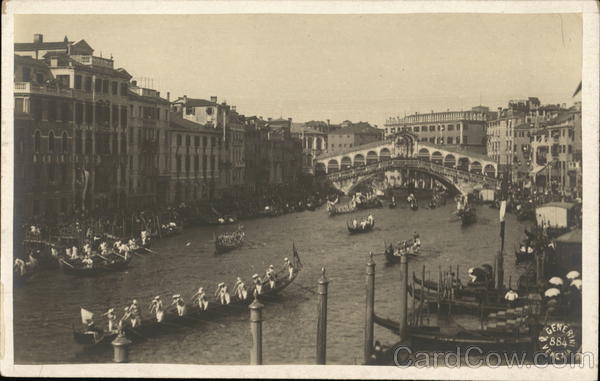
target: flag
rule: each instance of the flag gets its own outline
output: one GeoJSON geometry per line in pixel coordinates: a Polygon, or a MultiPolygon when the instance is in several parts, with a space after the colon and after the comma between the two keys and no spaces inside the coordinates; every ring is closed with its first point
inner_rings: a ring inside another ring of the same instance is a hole
{"type": "Polygon", "coordinates": [[[303,266],[302,264],[296,248],[295,245],[295,243],[293,243],[293,256],[294,260],[297,264],[299,268],[302,268],[303,266]]]}
{"type": "Polygon", "coordinates": [[[502,240],[502,246],[503,246],[505,231],[505,220],[506,204],[506,200],[502,200],[500,204],[500,210],[499,214],[500,224],[500,236],[502,240]]]}
{"type": "Polygon", "coordinates": [[[93,314],[93,313],[83,308],[81,308],[81,316],[82,322],[83,324],[87,324],[91,321],[92,321],[94,315],[93,314]]]}
{"type": "Polygon", "coordinates": [[[582,83],[580,80],[580,82],[574,93],[572,97],[574,97],[581,91],[582,87],[582,83]]]}

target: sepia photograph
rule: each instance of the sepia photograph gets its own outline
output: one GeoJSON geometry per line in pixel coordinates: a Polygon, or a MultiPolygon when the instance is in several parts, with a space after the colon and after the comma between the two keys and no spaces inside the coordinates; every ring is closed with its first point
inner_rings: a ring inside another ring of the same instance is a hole
{"type": "Polygon", "coordinates": [[[536,2],[491,2],[488,9],[478,2],[287,2],[200,1],[178,2],[59,2],[3,1],[2,98],[2,256],[1,371],[5,376],[150,377],[521,379],[595,379],[598,366],[598,9],[592,1],[536,2]]]}

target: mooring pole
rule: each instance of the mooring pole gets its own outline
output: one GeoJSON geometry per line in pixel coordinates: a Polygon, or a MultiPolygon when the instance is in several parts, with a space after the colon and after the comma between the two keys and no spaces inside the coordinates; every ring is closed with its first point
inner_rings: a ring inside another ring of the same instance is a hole
{"type": "Polygon", "coordinates": [[[375,289],[375,263],[373,259],[373,253],[371,252],[367,263],[366,274],[366,300],[365,323],[364,359],[364,363],[368,363],[370,360],[373,352],[374,332],[374,311],[375,289]]]}
{"type": "Polygon", "coordinates": [[[318,314],[317,341],[317,364],[323,365],[326,364],[326,343],[327,321],[327,303],[328,281],[325,276],[325,268],[322,268],[322,274],[318,282],[318,293],[319,297],[318,314]]]}
{"type": "Polygon", "coordinates": [[[504,274],[503,263],[503,252],[502,250],[497,253],[496,265],[495,284],[495,288],[500,290],[503,286],[503,278],[504,274]]]}
{"type": "Polygon", "coordinates": [[[400,293],[400,316],[399,331],[400,341],[403,341],[407,339],[407,312],[408,276],[408,265],[407,256],[403,254],[400,259],[401,274],[400,293]]]}
{"type": "Polygon", "coordinates": [[[262,304],[255,298],[253,302],[249,305],[250,313],[251,335],[252,333],[253,344],[251,350],[251,359],[250,361],[251,365],[262,365],[262,308],[265,306],[262,304]]]}

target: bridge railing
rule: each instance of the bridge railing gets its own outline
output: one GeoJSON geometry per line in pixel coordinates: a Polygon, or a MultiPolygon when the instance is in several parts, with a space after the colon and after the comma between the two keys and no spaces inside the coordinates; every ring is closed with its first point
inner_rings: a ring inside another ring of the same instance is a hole
{"type": "Polygon", "coordinates": [[[455,179],[455,182],[459,180],[474,183],[482,183],[494,186],[498,185],[498,179],[487,175],[474,173],[462,170],[456,168],[448,167],[428,161],[416,158],[394,158],[392,159],[364,165],[359,167],[351,167],[340,171],[327,174],[327,177],[332,181],[339,181],[367,175],[385,170],[389,170],[397,168],[409,168],[426,170],[433,174],[443,177],[455,179]]]}

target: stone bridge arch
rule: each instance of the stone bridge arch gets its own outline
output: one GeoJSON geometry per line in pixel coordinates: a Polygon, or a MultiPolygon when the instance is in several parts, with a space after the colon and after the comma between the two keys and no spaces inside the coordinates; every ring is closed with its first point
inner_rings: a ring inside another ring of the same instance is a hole
{"type": "Polygon", "coordinates": [[[496,168],[491,164],[486,164],[484,168],[484,174],[487,176],[492,177],[496,177],[496,168]]]}
{"type": "Polygon", "coordinates": [[[449,154],[444,157],[444,166],[448,167],[453,168],[456,166],[456,159],[454,155],[453,154],[449,154]]]}
{"type": "Polygon", "coordinates": [[[457,163],[456,168],[465,171],[469,171],[470,159],[466,157],[459,157],[457,163]]]}
{"type": "Polygon", "coordinates": [[[482,172],[482,166],[480,162],[478,161],[473,161],[471,164],[470,172],[472,173],[481,174],[482,172]]]}
{"type": "Polygon", "coordinates": [[[442,165],[443,163],[443,157],[442,153],[438,151],[434,151],[431,156],[431,162],[442,165]]]}

